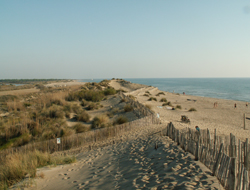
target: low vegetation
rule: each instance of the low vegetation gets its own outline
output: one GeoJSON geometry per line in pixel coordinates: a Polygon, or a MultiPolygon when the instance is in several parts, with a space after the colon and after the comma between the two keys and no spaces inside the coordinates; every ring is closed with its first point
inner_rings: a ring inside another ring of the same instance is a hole
{"type": "Polygon", "coordinates": [[[158,100],[154,97],[151,97],[147,100],[150,101],[156,101],[158,100]]]}
{"type": "Polygon", "coordinates": [[[163,106],[168,106],[166,105],[171,106],[172,106],[172,103],[170,102],[166,102],[161,105],[163,106]]]}
{"type": "Polygon", "coordinates": [[[124,106],[124,110],[125,112],[129,112],[133,111],[133,106],[132,108],[131,104],[127,104],[124,106]]]}
{"type": "Polygon", "coordinates": [[[111,125],[107,122],[109,122],[109,117],[106,115],[100,115],[98,116],[97,116],[93,119],[91,127],[92,129],[101,128],[107,127],[111,125]]]}
{"type": "Polygon", "coordinates": [[[176,109],[182,109],[181,105],[176,105],[176,109]]]}
{"type": "Polygon", "coordinates": [[[113,125],[117,125],[122,124],[128,122],[128,118],[124,116],[121,115],[118,117],[117,118],[113,123],[113,125]]]}
{"type": "Polygon", "coordinates": [[[167,102],[167,99],[165,98],[163,98],[159,101],[162,102],[167,102]]]}
{"type": "Polygon", "coordinates": [[[197,111],[195,108],[191,108],[187,111],[192,112],[193,111],[197,111]]]}
{"type": "Polygon", "coordinates": [[[165,95],[165,93],[163,92],[158,92],[160,93],[156,94],[156,96],[165,95]]]}
{"type": "Polygon", "coordinates": [[[82,111],[82,112],[76,115],[76,120],[79,121],[85,122],[89,122],[90,118],[89,114],[85,111],[82,111]]]}
{"type": "Polygon", "coordinates": [[[12,155],[7,157],[5,160],[0,163],[0,189],[8,189],[8,187],[20,181],[25,178],[25,176],[35,177],[36,175],[36,168],[44,166],[49,165],[55,166],[59,164],[67,164],[72,163],[76,161],[76,158],[67,156],[66,157],[58,156],[52,156],[48,153],[43,153],[39,151],[32,151],[34,152],[29,152],[25,154],[22,154],[16,153],[12,155]]]}

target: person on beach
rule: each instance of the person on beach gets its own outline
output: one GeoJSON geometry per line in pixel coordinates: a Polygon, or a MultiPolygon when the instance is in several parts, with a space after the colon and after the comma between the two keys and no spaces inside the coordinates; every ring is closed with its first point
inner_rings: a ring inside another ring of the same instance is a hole
{"type": "Polygon", "coordinates": [[[246,102],[246,107],[248,107],[248,102],[246,102]]]}
{"type": "Polygon", "coordinates": [[[197,126],[195,126],[196,130],[196,131],[200,132],[200,128],[197,126]]]}
{"type": "Polygon", "coordinates": [[[237,104],[235,102],[234,107],[236,110],[237,108],[237,104]]]}
{"type": "Polygon", "coordinates": [[[198,140],[198,138],[200,135],[200,128],[197,126],[195,126],[196,131],[195,132],[196,139],[198,140]]]}

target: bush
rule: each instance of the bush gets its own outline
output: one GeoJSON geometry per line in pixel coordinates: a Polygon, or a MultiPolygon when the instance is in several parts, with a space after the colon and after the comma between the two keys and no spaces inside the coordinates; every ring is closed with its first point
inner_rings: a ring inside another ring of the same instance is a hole
{"type": "Polygon", "coordinates": [[[108,125],[108,123],[109,119],[107,115],[100,115],[98,116],[97,116],[93,119],[91,127],[92,129],[99,128],[107,127],[108,125]]]}
{"type": "Polygon", "coordinates": [[[132,108],[131,104],[127,104],[124,106],[124,110],[125,112],[129,112],[133,111],[133,106],[132,108]]]}
{"type": "Polygon", "coordinates": [[[80,123],[79,123],[75,125],[74,124],[73,129],[77,132],[75,133],[80,133],[84,132],[89,131],[89,128],[86,126],[80,123]]]}
{"type": "Polygon", "coordinates": [[[149,101],[153,101],[151,100],[157,101],[157,99],[153,97],[151,97],[147,100],[149,101]]]}
{"type": "Polygon", "coordinates": [[[91,102],[90,102],[88,106],[85,108],[88,110],[92,110],[100,108],[98,107],[100,106],[95,103],[91,102]]]}
{"type": "Polygon", "coordinates": [[[120,103],[127,102],[125,98],[122,98],[120,101],[120,103]]]}
{"type": "Polygon", "coordinates": [[[51,118],[64,118],[64,114],[65,115],[63,111],[60,107],[53,105],[53,106],[49,108],[49,111],[47,117],[49,116],[51,118]]]}
{"type": "Polygon", "coordinates": [[[73,112],[77,114],[81,113],[83,111],[82,107],[76,104],[73,104],[72,107],[71,107],[73,112]]]}
{"type": "Polygon", "coordinates": [[[178,106],[177,104],[176,109],[182,109],[182,108],[179,104],[178,106]]]}
{"type": "Polygon", "coordinates": [[[172,106],[171,102],[166,102],[161,105],[163,106],[167,106],[165,105],[172,106]]]}
{"type": "Polygon", "coordinates": [[[73,129],[69,128],[62,128],[60,134],[61,137],[69,136],[75,134],[75,131],[73,129]]]}
{"type": "Polygon", "coordinates": [[[113,95],[117,93],[115,89],[113,88],[108,88],[104,90],[104,93],[107,97],[107,95],[113,95]]]}
{"type": "Polygon", "coordinates": [[[143,96],[150,97],[148,96],[150,95],[145,93],[143,96]]]}
{"type": "Polygon", "coordinates": [[[120,116],[115,120],[113,124],[115,125],[118,124],[118,125],[121,124],[128,122],[128,119],[124,116],[120,115],[122,116],[120,116]]]}
{"type": "Polygon", "coordinates": [[[148,91],[144,92],[150,95],[152,94],[148,91]]]}
{"type": "Polygon", "coordinates": [[[162,102],[167,102],[167,99],[165,98],[163,98],[159,101],[162,102]]]}
{"type": "Polygon", "coordinates": [[[72,110],[72,108],[70,104],[66,104],[63,108],[63,111],[67,112],[71,112],[72,110]]]}
{"type": "Polygon", "coordinates": [[[83,92],[83,96],[82,98],[88,101],[98,102],[102,100],[104,97],[104,93],[101,91],[94,91],[91,90],[83,92]]]}
{"type": "Polygon", "coordinates": [[[156,94],[156,96],[165,95],[165,93],[163,92],[158,92],[160,93],[156,94]]]}
{"type": "Polygon", "coordinates": [[[194,108],[190,108],[188,111],[192,112],[193,111],[198,111],[194,108]]]}
{"type": "Polygon", "coordinates": [[[88,122],[90,118],[89,114],[85,111],[82,112],[76,115],[76,117],[77,121],[88,122]]]}

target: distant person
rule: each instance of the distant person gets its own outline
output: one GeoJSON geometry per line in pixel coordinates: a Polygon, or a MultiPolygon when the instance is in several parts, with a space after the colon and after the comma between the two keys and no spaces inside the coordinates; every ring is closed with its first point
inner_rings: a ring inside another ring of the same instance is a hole
{"type": "Polygon", "coordinates": [[[185,95],[185,92],[183,92],[183,95],[185,95]]]}
{"type": "Polygon", "coordinates": [[[246,102],[246,107],[248,107],[248,102],[246,102]]]}
{"type": "Polygon", "coordinates": [[[237,104],[235,102],[234,107],[236,110],[237,108],[237,104]]]}
{"type": "Polygon", "coordinates": [[[197,126],[195,126],[196,131],[195,132],[196,139],[198,140],[198,138],[200,135],[200,128],[197,126]]]}

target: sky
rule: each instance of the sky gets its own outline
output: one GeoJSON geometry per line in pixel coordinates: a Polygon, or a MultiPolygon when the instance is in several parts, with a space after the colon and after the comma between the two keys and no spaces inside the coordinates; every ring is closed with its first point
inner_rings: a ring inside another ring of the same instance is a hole
{"type": "Polygon", "coordinates": [[[193,0],[90,0],[42,0],[38,1],[30,0],[0,0],[0,79],[22,79],[45,78],[79,79],[96,78],[195,78],[250,77],[250,0],[237,1],[233,0],[211,0],[207,1],[193,0]]]}

